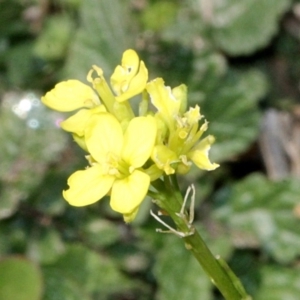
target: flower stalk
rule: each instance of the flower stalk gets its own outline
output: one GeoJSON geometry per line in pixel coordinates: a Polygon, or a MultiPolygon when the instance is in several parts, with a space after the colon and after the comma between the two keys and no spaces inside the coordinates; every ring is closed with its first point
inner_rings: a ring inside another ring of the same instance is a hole
{"type": "MultiPolygon", "coordinates": [[[[121,65],[116,66],[108,84],[101,68],[94,65],[86,77],[91,86],[74,79],[59,83],[40,100],[51,109],[63,112],[74,112],[74,114],[60,124],[61,128],[71,133],[76,143],[87,152],[87,167],[74,172],[68,179],[68,188],[63,191],[63,197],[71,205],[80,207],[93,204],[108,195],[110,199],[110,205],[113,210],[123,215],[124,220],[127,224],[133,221],[145,196],[149,195],[162,211],[172,218],[176,226],[176,230],[161,222],[184,240],[186,248],[191,251],[211,280],[227,300],[250,300],[239,280],[222,259],[214,257],[193,225],[193,206],[187,213],[185,206],[190,190],[183,199],[178,184],[176,174],[186,175],[194,163],[201,170],[212,171],[220,166],[216,163],[212,163],[209,158],[209,150],[216,139],[211,135],[202,138],[208,127],[208,123],[200,112],[200,106],[187,107],[187,86],[182,84],[174,88],[165,85],[163,78],[157,78],[148,82],[148,70],[135,51],[131,49],[124,51],[121,65]],[[129,101],[140,97],[137,114],[129,101]]],[[[156,219],[160,219],[151,212],[156,219]]]]}
{"type": "Polygon", "coordinates": [[[188,213],[186,210],[183,217],[178,213],[182,208],[183,202],[183,198],[179,188],[176,175],[171,176],[165,176],[164,183],[154,184],[157,189],[157,193],[150,192],[149,196],[154,197],[154,201],[159,207],[161,209],[171,217],[176,226],[176,230],[182,237],[184,241],[186,249],[190,251],[199,263],[212,282],[218,289],[225,299],[230,300],[251,300],[251,296],[247,294],[240,280],[236,276],[224,260],[218,256],[214,256],[209,249],[199,233],[193,225],[187,223],[188,213]]]}

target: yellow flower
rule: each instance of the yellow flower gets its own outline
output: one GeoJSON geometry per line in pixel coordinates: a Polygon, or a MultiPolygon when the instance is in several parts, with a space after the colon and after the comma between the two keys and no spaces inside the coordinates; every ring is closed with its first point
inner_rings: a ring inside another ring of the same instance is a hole
{"type": "Polygon", "coordinates": [[[106,110],[116,116],[119,121],[127,122],[135,116],[130,105],[126,100],[144,92],[148,77],[148,72],[143,61],[140,61],[137,54],[134,50],[130,49],[123,53],[121,65],[117,66],[111,77],[111,82],[112,90],[109,86],[103,74],[103,70],[97,66],[93,65],[87,76],[87,81],[91,83],[93,88],[77,80],[71,80],[60,82],[42,98],[42,102],[47,106],[55,110],[65,112],[73,111],[82,108],[94,108],[102,104],[104,105],[106,110]],[[94,71],[97,75],[93,78],[94,71]]]}
{"type": "MultiPolygon", "coordinates": [[[[146,89],[150,96],[152,104],[156,107],[157,111],[157,116],[162,119],[170,131],[174,130],[175,122],[175,118],[178,114],[181,106],[180,100],[174,96],[170,87],[164,85],[164,82],[162,78],[157,78],[147,84],[146,89]]],[[[184,85],[181,86],[186,89],[184,85]]]]}
{"type": "Polygon", "coordinates": [[[162,128],[161,121],[165,124],[166,129],[161,131],[163,135],[158,134],[157,143],[153,150],[151,157],[159,169],[164,171],[167,175],[174,174],[175,172],[183,174],[188,172],[193,161],[199,169],[212,170],[216,169],[220,165],[211,163],[208,156],[211,144],[215,141],[213,136],[208,136],[201,140],[200,138],[207,129],[208,123],[205,121],[199,129],[199,122],[203,117],[200,113],[200,108],[196,104],[196,108],[191,108],[185,113],[186,103],[186,98],[187,90],[186,86],[181,85],[173,89],[164,85],[164,82],[160,77],[147,84],[146,88],[150,96],[151,102],[157,109],[156,117],[158,123],[162,128]]]}
{"type": "Polygon", "coordinates": [[[127,49],[123,54],[121,65],[117,66],[114,72],[111,77],[111,84],[114,91],[117,94],[116,99],[118,102],[122,102],[136,95],[141,93],[145,88],[148,78],[148,71],[143,61],[140,61],[138,56],[136,52],[131,49],[127,49]]]}
{"type": "Polygon", "coordinates": [[[61,128],[68,132],[72,133],[73,137],[75,141],[80,147],[86,151],[88,151],[85,142],[84,135],[85,129],[91,116],[98,113],[107,111],[103,105],[100,105],[96,107],[91,109],[81,109],[78,111],[73,115],[60,123],[61,128]]]}
{"type": "Polygon", "coordinates": [[[67,80],[59,83],[41,99],[44,104],[52,109],[63,112],[68,112],[76,110],[84,107],[88,108],[92,108],[100,104],[99,99],[96,94],[91,87],[88,86],[77,80],[67,80]]]}
{"type": "Polygon", "coordinates": [[[97,92],[100,98],[108,112],[112,113],[120,122],[127,122],[135,116],[130,105],[127,101],[120,103],[117,100],[104,77],[102,69],[94,65],[93,65],[87,76],[88,82],[92,83],[93,87],[97,92]],[[96,73],[95,79],[93,77],[94,73],[96,73]]]}
{"type": "Polygon", "coordinates": [[[141,203],[148,191],[150,183],[150,176],[145,173],[142,168],[145,163],[149,158],[154,145],[156,134],[156,123],[152,116],[132,118],[124,134],[120,124],[116,118],[110,113],[99,113],[91,116],[86,127],[84,136],[87,148],[92,157],[91,162],[91,167],[85,170],[78,171],[71,175],[68,181],[69,189],[63,192],[63,196],[71,205],[78,206],[84,206],[94,203],[110,193],[111,197],[110,204],[112,209],[124,215],[125,222],[131,221],[134,217],[141,203]]]}
{"type": "Polygon", "coordinates": [[[102,105],[92,109],[82,109],[77,112],[73,115],[67,119],[61,122],[61,126],[64,130],[69,132],[74,133],[80,136],[83,136],[87,124],[90,118],[93,114],[95,114],[106,111],[104,105],[103,107],[102,105]]]}

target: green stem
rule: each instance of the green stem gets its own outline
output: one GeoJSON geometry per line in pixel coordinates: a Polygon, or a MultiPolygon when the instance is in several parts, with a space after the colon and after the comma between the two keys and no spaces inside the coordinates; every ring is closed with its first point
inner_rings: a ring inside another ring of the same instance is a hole
{"type": "Polygon", "coordinates": [[[155,200],[155,202],[159,207],[167,212],[173,220],[177,227],[177,231],[187,235],[183,237],[187,249],[191,251],[206,273],[210,277],[212,281],[219,290],[226,300],[240,300],[251,299],[241,287],[242,286],[239,280],[230,269],[230,275],[226,268],[222,267],[222,265],[213,255],[200,235],[193,226],[190,226],[188,222],[188,216],[186,211],[183,216],[178,214],[182,208],[183,198],[178,186],[177,179],[175,176],[167,176],[164,178],[165,186],[165,190],[159,190],[158,196],[155,200]]]}

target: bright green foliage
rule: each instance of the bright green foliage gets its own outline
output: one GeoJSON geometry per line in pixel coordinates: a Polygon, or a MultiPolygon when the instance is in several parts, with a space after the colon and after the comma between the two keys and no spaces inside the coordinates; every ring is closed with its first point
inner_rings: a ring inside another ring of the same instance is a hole
{"type": "Polygon", "coordinates": [[[192,299],[194,294],[201,299],[212,300],[210,291],[212,287],[209,279],[204,272],[200,272],[195,260],[185,248],[181,246],[181,241],[177,240],[175,241],[169,237],[167,237],[163,248],[158,256],[154,271],[155,276],[159,282],[159,287],[158,300],[177,299],[175,298],[183,299],[192,299]],[[179,284],[176,278],[180,278],[182,284],[179,284]],[[164,278],[168,278],[168,280],[164,280],[164,278]],[[172,272],[169,272],[171,268],[172,272]]]}
{"type": "Polygon", "coordinates": [[[45,279],[45,285],[44,300],[61,300],[65,299],[80,300],[90,300],[90,297],[83,291],[81,286],[79,286],[67,277],[62,275],[62,274],[54,268],[52,269],[44,269],[43,271],[45,279]]]}
{"type": "Polygon", "coordinates": [[[145,10],[141,18],[143,24],[147,30],[152,30],[156,32],[159,32],[160,30],[173,23],[175,18],[176,12],[177,7],[175,3],[170,1],[157,1],[157,2],[150,6],[149,9],[145,10]]]}
{"type": "MultiPolygon", "coordinates": [[[[60,257],[54,265],[44,268],[48,274],[46,278],[46,285],[51,284],[52,278],[51,272],[57,272],[61,278],[65,278],[66,279],[75,286],[79,287],[82,293],[87,295],[92,293],[99,296],[99,299],[106,299],[107,295],[120,292],[130,286],[130,284],[117,268],[116,264],[110,260],[106,259],[105,255],[94,252],[81,245],[73,245],[68,247],[67,251],[60,257]]],[[[48,292],[51,292],[48,286],[48,292]]]]}
{"type": "Polygon", "coordinates": [[[211,149],[217,159],[221,160],[227,159],[246,150],[250,143],[254,141],[257,136],[259,128],[260,113],[258,109],[258,101],[265,96],[267,89],[266,77],[260,71],[254,70],[250,70],[247,72],[238,72],[234,71],[230,73],[224,78],[221,77],[221,82],[205,94],[204,93],[203,111],[207,112],[207,116],[208,120],[216,120],[211,123],[209,129],[211,133],[216,133],[219,142],[211,149]]]}
{"type": "Polygon", "coordinates": [[[257,247],[261,247],[266,254],[271,256],[280,263],[290,263],[298,256],[300,249],[300,237],[298,233],[300,229],[299,218],[299,200],[300,188],[298,180],[293,178],[284,180],[280,182],[272,182],[268,180],[263,176],[259,174],[253,174],[244,180],[234,185],[231,191],[222,199],[227,204],[215,211],[216,216],[221,219],[226,221],[233,235],[239,235],[242,240],[247,244],[247,239],[257,241],[257,247]]]}
{"type": "Polygon", "coordinates": [[[259,49],[267,45],[271,39],[274,37],[278,30],[278,21],[282,15],[291,5],[291,0],[247,0],[243,1],[235,0],[226,0],[224,1],[213,1],[214,11],[211,22],[213,29],[213,37],[217,45],[223,50],[232,55],[241,55],[250,54],[259,49]]]}
{"type": "MultiPolygon", "coordinates": [[[[159,283],[159,290],[158,299],[163,300],[180,298],[181,299],[192,299],[196,295],[201,299],[206,299],[208,300],[212,299],[211,291],[213,287],[207,275],[203,272],[199,272],[199,270],[195,260],[185,248],[180,246],[182,240],[174,240],[173,237],[165,237],[161,248],[155,264],[154,273],[159,283]],[[181,284],[178,284],[178,277],[180,280],[181,284]],[[164,278],[168,278],[168,280],[164,280],[164,278]]],[[[219,235],[217,239],[213,240],[206,238],[206,241],[213,252],[223,257],[227,257],[231,251],[230,241],[225,238],[227,237],[219,235]]],[[[199,226],[199,230],[203,230],[203,227],[199,226]]]]}
{"type": "Polygon", "coordinates": [[[65,248],[64,242],[62,240],[59,234],[56,230],[48,228],[50,229],[44,229],[39,232],[33,233],[27,242],[27,253],[28,257],[35,261],[37,261],[42,264],[48,265],[56,261],[60,255],[64,252],[65,248]]]}
{"type": "Polygon", "coordinates": [[[260,275],[262,279],[262,283],[263,285],[257,294],[256,300],[280,300],[282,299],[297,300],[300,291],[299,282],[299,270],[295,269],[297,270],[282,267],[280,268],[273,265],[268,266],[264,266],[260,271],[260,275]]]}
{"type": "Polygon", "coordinates": [[[129,8],[124,1],[115,0],[105,1],[86,0],[82,2],[80,10],[80,17],[81,23],[72,40],[70,49],[65,67],[65,71],[66,77],[71,78],[81,79],[85,80],[86,76],[86,70],[89,70],[92,65],[96,64],[102,68],[106,74],[112,71],[114,67],[119,60],[123,51],[132,46],[132,37],[126,33],[130,27],[130,19],[129,8]]]}
{"type": "Polygon", "coordinates": [[[74,26],[72,19],[66,15],[56,17],[52,17],[48,19],[43,32],[37,39],[34,48],[34,54],[39,57],[45,60],[56,60],[63,59],[66,54],[68,47],[70,41],[72,36],[72,30],[74,26]]]}
{"type": "Polygon", "coordinates": [[[42,275],[40,271],[37,266],[28,260],[20,257],[12,257],[0,261],[0,299],[13,300],[19,299],[20,300],[37,300],[41,299],[43,283],[42,275]]]}
{"type": "Polygon", "coordinates": [[[4,97],[2,103],[0,117],[1,121],[0,144],[0,158],[1,162],[0,177],[2,183],[0,209],[0,219],[8,217],[16,210],[20,200],[27,198],[31,191],[39,185],[43,178],[48,164],[56,160],[58,155],[66,145],[66,137],[58,130],[57,123],[61,118],[59,114],[48,111],[40,102],[39,96],[33,92],[26,92],[22,93],[12,92],[4,97]],[[49,140],[54,141],[49,145],[49,140]]]}

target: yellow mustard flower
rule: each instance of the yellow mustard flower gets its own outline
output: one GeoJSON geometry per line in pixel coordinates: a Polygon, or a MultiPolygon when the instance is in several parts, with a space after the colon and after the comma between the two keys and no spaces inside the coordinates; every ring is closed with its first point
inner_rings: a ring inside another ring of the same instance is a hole
{"type": "Polygon", "coordinates": [[[93,88],[77,80],[71,80],[60,82],[42,98],[42,102],[47,106],[55,110],[63,112],[68,112],[83,108],[94,108],[102,104],[104,105],[107,111],[113,114],[121,121],[125,119],[129,120],[134,117],[132,110],[129,104],[125,101],[137,95],[142,93],[145,88],[148,78],[148,72],[143,61],[140,61],[136,51],[129,49],[123,53],[121,65],[117,66],[111,77],[111,89],[105,78],[102,69],[94,65],[87,75],[87,81],[92,83],[93,88]],[[92,77],[94,72],[97,74],[95,78],[92,77]]]}
{"type": "Polygon", "coordinates": [[[100,104],[99,98],[91,87],[77,80],[69,80],[58,83],[51,91],[47,92],[45,96],[41,99],[44,104],[52,109],[63,112],[68,112],[76,110],[83,107],[92,108],[100,104]]]}
{"type": "Polygon", "coordinates": [[[160,125],[162,121],[165,125],[164,135],[158,136],[157,143],[151,155],[152,159],[158,168],[162,170],[168,175],[176,173],[185,173],[189,171],[192,161],[196,164],[198,168],[206,170],[215,170],[220,165],[211,163],[208,156],[211,144],[215,141],[213,136],[208,136],[204,139],[200,139],[205,131],[207,130],[208,124],[206,121],[199,127],[199,122],[203,117],[200,113],[200,108],[196,104],[196,108],[191,108],[185,113],[186,103],[186,97],[187,89],[184,84],[173,89],[164,85],[164,82],[160,77],[147,84],[146,89],[150,96],[151,102],[157,110],[156,116],[160,125]]]}
{"type": "Polygon", "coordinates": [[[143,61],[140,61],[138,56],[136,52],[131,49],[127,49],[123,54],[121,65],[117,66],[114,72],[111,77],[111,84],[114,91],[117,94],[116,99],[117,101],[122,102],[136,95],[141,93],[145,88],[148,78],[148,71],[143,61]]]}
{"type": "Polygon", "coordinates": [[[74,133],[79,136],[83,136],[87,124],[91,116],[98,113],[102,112],[106,112],[106,108],[102,105],[91,109],[82,109],[78,111],[73,115],[67,119],[61,122],[60,125],[65,131],[69,132],[74,133]]]}
{"type": "Polygon", "coordinates": [[[127,128],[124,133],[118,120],[111,113],[103,112],[104,113],[95,114],[90,117],[84,133],[87,148],[92,157],[90,160],[91,166],[85,170],[78,171],[71,175],[68,180],[69,189],[62,192],[63,196],[72,206],[85,206],[96,202],[108,194],[110,194],[110,204],[112,209],[124,215],[124,219],[128,222],[133,219],[141,203],[148,191],[150,183],[150,176],[145,173],[142,168],[145,163],[149,158],[153,148],[156,136],[156,123],[154,117],[150,116],[144,117],[135,117],[129,123],[127,128]]]}
{"type": "Polygon", "coordinates": [[[60,123],[61,128],[68,132],[72,133],[74,140],[80,147],[86,151],[88,151],[85,141],[84,135],[85,129],[91,116],[98,113],[102,112],[106,112],[106,108],[102,105],[100,105],[96,107],[91,109],[81,109],[78,111],[73,115],[60,123]]]}

